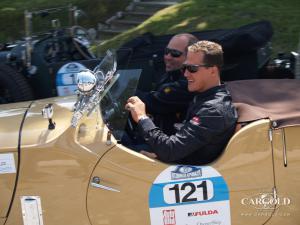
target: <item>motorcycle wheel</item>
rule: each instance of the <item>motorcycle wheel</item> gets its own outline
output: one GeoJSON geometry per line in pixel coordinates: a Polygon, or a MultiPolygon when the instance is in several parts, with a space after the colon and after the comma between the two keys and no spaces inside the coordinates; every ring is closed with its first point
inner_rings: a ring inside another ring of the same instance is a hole
{"type": "Polygon", "coordinates": [[[5,64],[0,64],[0,104],[4,104],[8,103],[32,100],[34,97],[32,90],[28,83],[22,74],[19,73],[9,66],[5,64]]]}

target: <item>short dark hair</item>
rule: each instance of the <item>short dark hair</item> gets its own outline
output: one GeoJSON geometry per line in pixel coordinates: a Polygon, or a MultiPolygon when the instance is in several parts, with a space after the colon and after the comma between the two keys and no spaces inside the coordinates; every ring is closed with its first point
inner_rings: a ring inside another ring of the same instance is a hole
{"type": "Polygon", "coordinates": [[[203,40],[205,41],[199,41],[190,46],[189,45],[188,51],[195,52],[200,52],[200,51],[204,53],[204,56],[203,63],[209,66],[217,66],[220,71],[223,65],[223,51],[221,45],[218,44],[214,42],[203,40]]]}

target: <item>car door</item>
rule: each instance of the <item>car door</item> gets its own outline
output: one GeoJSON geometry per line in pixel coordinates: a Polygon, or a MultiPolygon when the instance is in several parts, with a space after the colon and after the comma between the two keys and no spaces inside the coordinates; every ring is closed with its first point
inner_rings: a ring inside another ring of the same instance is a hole
{"type": "Polygon", "coordinates": [[[166,168],[166,165],[155,161],[145,157],[120,145],[118,145],[103,157],[93,172],[87,194],[87,208],[89,217],[91,221],[92,225],[109,224],[145,224],[143,225],[150,224],[150,219],[148,201],[148,193],[155,178],[160,172],[166,168]]]}
{"type": "Polygon", "coordinates": [[[269,138],[270,126],[269,120],[260,120],[249,125],[240,130],[231,140],[223,154],[219,159],[209,165],[195,166],[170,165],[149,159],[120,145],[111,150],[103,157],[95,168],[91,177],[87,197],[87,209],[92,225],[109,224],[130,224],[161,225],[192,224],[234,224],[255,225],[263,224],[270,219],[273,209],[267,208],[261,203],[261,199],[273,194],[274,182],[272,151],[271,143],[269,138]]]}
{"type": "Polygon", "coordinates": [[[277,195],[275,201],[276,205],[274,206],[276,210],[271,219],[270,224],[274,225],[281,224],[298,224],[300,220],[300,208],[299,204],[300,200],[300,196],[299,192],[300,186],[300,141],[299,143],[300,126],[291,126],[289,127],[284,127],[273,131],[274,161],[275,167],[275,171],[276,189],[277,195]]]}
{"type": "Polygon", "coordinates": [[[9,109],[4,106],[0,109],[0,200],[0,224],[4,224],[9,210],[13,195],[15,187],[17,171],[18,163],[18,150],[19,132],[25,111],[26,111],[28,103],[20,103],[9,109]]]}
{"type": "Polygon", "coordinates": [[[251,123],[241,129],[232,137],[223,154],[213,165],[222,175],[226,181],[230,194],[230,202],[231,218],[232,224],[246,224],[257,225],[264,224],[270,219],[274,209],[268,204],[268,200],[273,197],[274,187],[274,182],[273,161],[272,157],[273,153],[272,149],[271,124],[270,120],[263,119],[251,123]]]}
{"type": "Polygon", "coordinates": [[[88,215],[93,225],[108,224],[139,225],[137,224],[150,225],[166,225],[207,223],[215,221],[225,224],[230,224],[230,208],[226,183],[222,177],[213,167],[207,166],[177,165],[172,165],[166,164],[153,160],[119,145],[109,151],[101,160],[93,172],[88,190],[87,203],[88,215]]]}

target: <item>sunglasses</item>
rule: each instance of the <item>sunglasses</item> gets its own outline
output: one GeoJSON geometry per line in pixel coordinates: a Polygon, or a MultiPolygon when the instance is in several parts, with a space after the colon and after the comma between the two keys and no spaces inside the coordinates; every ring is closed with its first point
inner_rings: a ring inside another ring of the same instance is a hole
{"type": "Polygon", "coordinates": [[[213,67],[210,65],[204,65],[206,64],[201,65],[187,64],[183,64],[182,69],[184,73],[186,69],[187,70],[191,73],[196,73],[199,69],[200,67],[204,67],[208,68],[209,67],[213,67]]]}
{"type": "Polygon", "coordinates": [[[180,51],[175,49],[165,48],[165,50],[164,54],[166,55],[170,54],[172,57],[177,58],[179,57],[184,53],[180,51]]]}

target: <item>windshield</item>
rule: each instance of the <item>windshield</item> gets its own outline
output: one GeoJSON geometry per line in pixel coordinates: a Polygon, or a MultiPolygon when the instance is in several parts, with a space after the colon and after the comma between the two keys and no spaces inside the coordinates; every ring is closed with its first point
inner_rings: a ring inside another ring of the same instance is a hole
{"type": "Polygon", "coordinates": [[[117,140],[120,140],[123,134],[128,117],[128,111],[124,108],[128,98],[135,95],[136,90],[138,83],[140,77],[141,71],[140,69],[132,69],[130,70],[118,70],[115,74],[119,74],[118,78],[107,92],[100,102],[100,106],[102,114],[103,119],[105,123],[112,133],[117,140]]]}
{"type": "Polygon", "coordinates": [[[84,116],[88,116],[93,112],[96,107],[100,105],[103,120],[117,140],[120,140],[123,134],[128,117],[128,113],[125,109],[125,105],[129,97],[135,95],[136,90],[141,73],[141,69],[121,70],[116,71],[117,66],[116,55],[114,51],[107,51],[107,53],[98,66],[93,71],[87,70],[83,70],[77,74],[77,78],[76,78],[78,90],[78,98],[75,107],[74,113],[71,122],[72,126],[76,127],[80,119],[84,116]]]}

